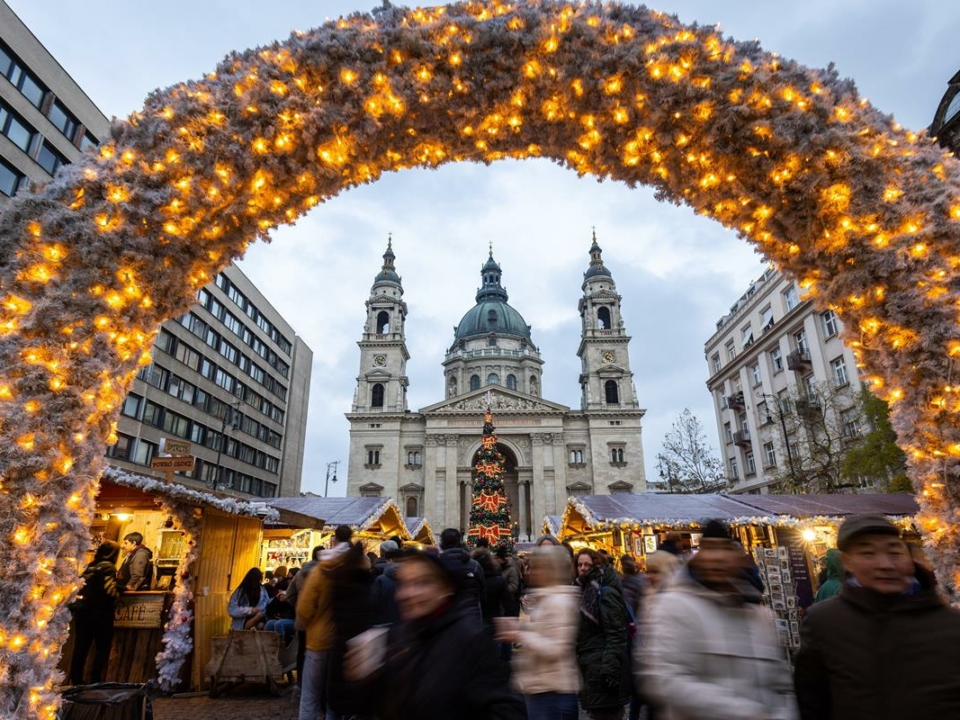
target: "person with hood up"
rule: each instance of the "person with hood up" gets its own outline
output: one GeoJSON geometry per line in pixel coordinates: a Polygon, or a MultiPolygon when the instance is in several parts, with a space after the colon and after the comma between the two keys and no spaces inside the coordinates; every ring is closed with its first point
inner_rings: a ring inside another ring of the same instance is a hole
{"type": "Polygon", "coordinates": [[[528,577],[534,599],[530,622],[517,623],[512,618],[508,621],[515,624],[516,628],[498,632],[497,639],[506,644],[520,643],[523,648],[514,661],[512,678],[515,687],[524,693],[527,708],[528,720],[578,720],[577,694],[579,687],[579,674],[575,659],[575,645],[578,626],[579,593],[576,587],[568,584],[571,571],[568,553],[562,548],[550,544],[533,549],[528,577]]]}
{"type": "Polygon", "coordinates": [[[835,548],[829,548],[825,555],[825,561],[826,579],[819,588],[816,594],[814,602],[818,603],[833,597],[837,595],[840,591],[842,586],[844,574],[840,550],[835,548]]]}
{"type": "Polygon", "coordinates": [[[116,564],[121,546],[112,541],[104,539],[96,550],[92,561],[82,573],[83,584],[77,596],[68,606],[73,615],[74,645],[70,668],[70,680],[73,685],[83,685],[86,662],[91,646],[95,646],[95,654],[92,671],[93,682],[102,682],[109,658],[114,628],[115,607],[120,594],[116,580],[116,564]]]}
{"type": "Polygon", "coordinates": [[[628,647],[628,616],[622,593],[620,580],[615,570],[604,563],[600,555],[592,549],[584,548],[577,551],[575,558],[578,575],[574,583],[581,589],[579,623],[576,642],[576,655],[581,677],[580,701],[591,720],[620,720],[631,693],[630,661],[628,647]]]}
{"type": "Polygon", "coordinates": [[[453,561],[452,566],[458,567],[461,574],[459,600],[480,625],[482,624],[481,604],[486,592],[484,571],[476,560],[472,559],[463,547],[462,536],[459,530],[452,528],[448,528],[442,531],[440,538],[440,554],[448,559],[453,561]]]}
{"type": "Polygon", "coordinates": [[[660,592],[650,598],[641,651],[641,677],[644,692],[658,710],[657,717],[669,720],[796,720],[797,712],[786,651],[778,642],[771,613],[757,602],[759,593],[744,577],[744,554],[731,539],[725,526],[714,519],[705,524],[699,550],[660,592]]]}
{"type": "Polygon", "coordinates": [[[932,719],[960,718],[960,614],[944,602],[930,572],[915,562],[897,527],[883,516],[861,515],[847,518],[839,528],[837,543],[848,578],[837,596],[812,606],[801,626],[801,646],[795,660],[795,684],[802,720],[886,720],[895,718],[932,719]]]}

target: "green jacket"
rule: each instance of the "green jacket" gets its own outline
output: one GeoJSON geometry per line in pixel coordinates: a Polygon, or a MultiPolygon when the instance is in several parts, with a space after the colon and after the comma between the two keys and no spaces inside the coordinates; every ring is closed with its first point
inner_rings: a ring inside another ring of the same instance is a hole
{"type": "Polygon", "coordinates": [[[827,573],[827,579],[820,587],[815,597],[815,603],[821,602],[835,596],[840,592],[843,582],[844,570],[842,564],[840,551],[834,547],[826,551],[825,562],[827,573]]]}

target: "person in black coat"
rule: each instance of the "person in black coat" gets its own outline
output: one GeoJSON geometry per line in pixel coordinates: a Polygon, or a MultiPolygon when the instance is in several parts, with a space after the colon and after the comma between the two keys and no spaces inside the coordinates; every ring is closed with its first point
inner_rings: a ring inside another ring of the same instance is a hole
{"type": "Polygon", "coordinates": [[[481,629],[472,614],[457,598],[462,567],[458,558],[438,557],[423,553],[409,556],[401,562],[398,577],[397,597],[403,622],[391,629],[388,640],[385,663],[377,685],[381,701],[378,717],[383,720],[522,720],[527,716],[522,698],[511,690],[505,669],[499,660],[495,644],[481,629]]]}
{"type": "Polygon", "coordinates": [[[102,682],[108,662],[114,629],[115,608],[119,593],[116,577],[117,569],[116,564],[121,546],[109,540],[103,540],[97,548],[93,559],[82,574],[83,585],[75,599],[68,606],[72,613],[75,640],[70,669],[70,680],[73,685],[84,685],[84,670],[91,645],[96,647],[92,671],[93,682],[102,682]]]}
{"type": "Polygon", "coordinates": [[[483,625],[489,636],[494,637],[493,619],[504,616],[504,602],[506,591],[505,581],[499,568],[490,551],[485,548],[479,548],[472,553],[472,558],[477,561],[483,571],[484,577],[484,593],[481,598],[480,605],[483,625]]]}

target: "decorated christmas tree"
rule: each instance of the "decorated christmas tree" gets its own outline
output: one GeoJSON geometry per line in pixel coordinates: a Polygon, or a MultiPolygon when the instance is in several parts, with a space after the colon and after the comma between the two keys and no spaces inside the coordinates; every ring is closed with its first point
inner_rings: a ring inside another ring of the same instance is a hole
{"type": "Polygon", "coordinates": [[[488,398],[488,408],[484,415],[483,434],[480,450],[475,468],[476,476],[473,486],[472,501],[468,534],[468,542],[472,547],[480,538],[487,538],[492,549],[503,546],[512,552],[514,548],[511,533],[511,524],[503,482],[503,470],[504,458],[497,448],[497,440],[488,398]]]}

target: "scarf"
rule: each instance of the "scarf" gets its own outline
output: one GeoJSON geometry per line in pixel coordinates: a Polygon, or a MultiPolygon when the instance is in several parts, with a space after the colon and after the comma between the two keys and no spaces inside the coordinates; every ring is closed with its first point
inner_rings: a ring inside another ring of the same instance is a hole
{"type": "Polygon", "coordinates": [[[594,568],[585,576],[578,577],[576,582],[581,586],[582,590],[580,611],[584,616],[598,625],[600,625],[601,574],[599,568],[594,568]]]}

